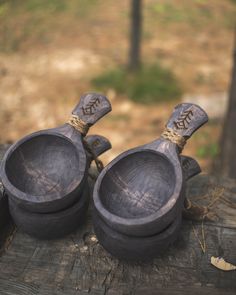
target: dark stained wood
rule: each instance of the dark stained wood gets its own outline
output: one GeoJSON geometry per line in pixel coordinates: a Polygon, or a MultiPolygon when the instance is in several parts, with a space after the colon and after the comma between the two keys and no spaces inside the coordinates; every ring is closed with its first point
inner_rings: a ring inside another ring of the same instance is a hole
{"type": "Polygon", "coordinates": [[[88,151],[86,149],[86,152],[88,152],[90,158],[90,162],[91,161],[95,158],[93,157],[98,157],[102,154],[108,150],[112,148],[112,146],[110,142],[106,137],[99,135],[89,135],[85,137],[84,140],[86,143],[85,147],[87,148],[88,146],[88,151]],[[89,152],[92,151],[92,154],[89,152]]]}
{"type": "Polygon", "coordinates": [[[150,236],[140,237],[130,236],[122,234],[116,231],[107,225],[99,216],[95,211],[93,215],[93,220],[94,230],[100,244],[110,253],[114,256],[122,260],[131,261],[149,261],[165,252],[169,247],[177,238],[180,232],[182,218],[181,214],[166,228],[161,232],[157,234],[150,236]]]}
{"type": "Polygon", "coordinates": [[[19,229],[28,234],[39,239],[52,239],[61,238],[76,230],[79,227],[85,222],[86,215],[90,199],[87,184],[85,184],[82,193],[81,191],[82,196],[79,196],[78,201],[68,208],[57,212],[49,213],[33,213],[23,209],[16,204],[13,200],[9,199],[9,210],[12,217],[15,223],[19,229]]]}
{"type": "MultiPolygon", "coordinates": [[[[165,229],[155,235],[138,237],[130,235],[126,235],[118,232],[105,223],[97,213],[95,209],[93,215],[93,220],[94,228],[95,232],[100,244],[110,253],[116,257],[123,260],[134,261],[146,261],[154,258],[167,250],[170,245],[176,240],[179,234],[181,225],[182,217],[181,211],[176,217],[172,223],[168,225],[165,229]]],[[[196,160],[192,159],[191,157],[181,156],[181,163],[183,170],[184,178],[187,180],[201,172],[201,170],[196,160]]],[[[123,175],[125,172],[124,170],[121,174],[123,175]]],[[[152,171],[149,172],[152,174],[152,171]]]]}
{"type": "MultiPolygon", "coordinates": [[[[0,177],[0,234],[0,253],[1,253],[4,242],[9,233],[11,232],[13,227],[13,223],[11,217],[9,213],[8,205],[8,201],[4,194],[4,190],[0,177]]],[[[1,162],[3,157],[6,151],[9,147],[9,145],[0,145],[0,164],[1,162]]]]}
{"type": "Polygon", "coordinates": [[[180,135],[186,138],[186,139],[190,138],[195,131],[196,131],[203,125],[208,121],[208,117],[205,111],[199,106],[194,104],[188,103],[183,103],[176,106],[169,120],[165,126],[174,130],[180,135]]]}
{"type": "Polygon", "coordinates": [[[174,168],[170,161],[164,156],[151,151],[143,152],[144,151],[137,152],[133,151],[128,157],[124,157],[117,162],[112,168],[108,170],[102,181],[102,185],[100,191],[103,206],[110,212],[121,217],[130,219],[135,218],[140,218],[148,216],[154,213],[165,205],[172,194],[173,194],[175,186],[175,173],[174,168]],[[156,196],[156,192],[158,192],[158,197],[156,196]]]}
{"type": "MultiPolygon", "coordinates": [[[[10,148],[4,157],[1,172],[2,181],[8,195],[21,207],[31,212],[47,213],[54,212],[65,208],[74,203],[76,198],[80,194],[87,177],[87,171],[89,164],[88,158],[82,140],[84,135],[69,124],[65,124],[60,127],[36,132],[25,137],[12,146],[10,148]]],[[[102,117],[111,110],[111,106],[107,98],[99,94],[91,93],[82,96],[80,102],[73,111],[73,115],[78,115],[84,122],[90,126],[94,124],[98,119],[102,117]]]]}
{"type": "Polygon", "coordinates": [[[0,255],[3,250],[5,242],[5,241],[10,233],[13,229],[13,222],[10,215],[8,207],[8,200],[2,190],[2,185],[0,181],[0,255]]]}
{"type": "Polygon", "coordinates": [[[83,120],[84,122],[90,126],[94,125],[100,119],[109,112],[111,111],[111,105],[108,99],[108,98],[101,94],[95,93],[86,93],[80,97],[80,101],[77,106],[76,106],[72,112],[72,114],[79,116],[79,118],[83,120]]]}
{"type": "Polygon", "coordinates": [[[4,197],[4,191],[2,183],[0,181],[0,231],[5,227],[8,222],[10,218],[8,207],[8,202],[7,198],[4,197]]]}
{"type": "MultiPolygon", "coordinates": [[[[89,201],[89,194],[87,184],[84,184],[83,188],[80,193],[76,198],[75,202],[71,205],[57,212],[44,213],[30,212],[20,207],[16,201],[15,203],[15,199],[9,198],[9,205],[10,213],[16,225],[24,232],[37,238],[44,239],[53,239],[57,238],[62,237],[72,232],[80,226],[84,221],[88,207],[89,201]]],[[[93,156],[97,157],[101,154],[107,150],[111,148],[111,144],[105,137],[97,135],[91,135],[84,138],[85,143],[93,153],[93,155],[89,155],[91,161],[93,156]]]]}
{"type": "MultiPolygon", "coordinates": [[[[179,156],[180,151],[177,145],[169,140],[162,137],[161,138],[143,146],[132,149],[121,154],[105,167],[99,176],[95,186],[93,197],[94,201],[95,209],[100,217],[111,227],[115,230],[126,235],[137,236],[148,236],[160,232],[170,224],[180,212],[183,206],[185,181],[179,156]]],[[[173,130],[182,137],[188,138],[201,126],[208,121],[207,114],[199,107],[193,104],[184,103],[177,106],[174,110],[172,115],[167,123],[167,127],[173,130]]]]}
{"type": "Polygon", "coordinates": [[[180,156],[181,164],[185,180],[188,180],[198,174],[201,173],[201,169],[198,163],[195,159],[192,158],[187,156],[182,156],[182,155],[180,156]]]}
{"type": "MultiPolygon", "coordinates": [[[[132,264],[120,261],[109,255],[95,239],[91,221],[91,210],[86,223],[74,233],[63,239],[52,241],[41,241],[33,238],[17,230],[11,242],[0,257],[0,295],[7,295],[66,295],[87,294],[126,295],[160,294],[167,295],[171,294],[176,295],[200,294],[205,295],[235,295],[236,288],[235,272],[223,272],[210,265],[210,257],[221,255],[228,261],[236,264],[236,230],[235,209],[223,202],[217,202],[213,209],[221,217],[217,222],[204,222],[207,249],[206,254],[202,253],[200,246],[193,232],[192,222],[184,221],[182,226],[180,235],[176,242],[162,255],[148,263],[138,263],[132,264]]],[[[224,189],[224,194],[231,202],[236,203],[236,184],[234,180],[213,177],[206,175],[200,175],[188,181],[187,196],[192,200],[203,204],[210,203],[208,197],[212,196],[213,191],[224,189]]],[[[194,223],[196,231],[201,233],[201,223],[194,223]]],[[[90,179],[90,190],[94,185],[90,179]]]]}

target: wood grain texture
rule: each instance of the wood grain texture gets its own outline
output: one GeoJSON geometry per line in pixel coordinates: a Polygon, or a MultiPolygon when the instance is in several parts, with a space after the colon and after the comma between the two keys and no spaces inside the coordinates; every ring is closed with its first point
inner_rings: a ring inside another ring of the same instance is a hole
{"type": "Polygon", "coordinates": [[[79,118],[83,120],[84,122],[90,126],[94,124],[102,117],[112,110],[111,105],[108,99],[108,98],[101,94],[95,93],[88,93],[81,96],[79,104],[76,106],[72,112],[72,114],[79,116],[79,118]]]}
{"type": "Polygon", "coordinates": [[[54,212],[73,203],[76,197],[80,193],[87,175],[88,162],[81,140],[81,135],[67,124],[60,128],[60,134],[55,135],[55,130],[40,131],[26,137],[19,141],[14,145],[10,147],[3,160],[3,164],[1,172],[3,183],[8,195],[18,203],[22,208],[32,212],[54,212]],[[73,139],[73,144],[69,141],[73,139]],[[67,153],[71,153],[71,156],[67,153]]]}
{"type": "Polygon", "coordinates": [[[95,211],[93,214],[93,224],[94,230],[99,242],[109,253],[118,258],[122,260],[130,261],[134,262],[141,261],[149,261],[159,256],[167,251],[170,245],[174,243],[179,235],[181,226],[182,218],[182,214],[176,217],[176,219],[166,228],[161,232],[155,235],[142,237],[128,236],[120,233],[116,231],[107,225],[99,216],[95,211]]]}
{"type": "Polygon", "coordinates": [[[181,104],[180,104],[175,107],[171,117],[167,123],[166,126],[167,128],[171,128],[179,134],[187,139],[198,129],[204,124],[208,121],[208,117],[205,111],[197,105],[190,103],[183,103],[181,104]]]}
{"type": "Polygon", "coordinates": [[[0,231],[4,228],[10,218],[9,214],[8,205],[8,201],[6,197],[4,195],[4,189],[2,184],[0,180],[0,231]]]}
{"type": "Polygon", "coordinates": [[[101,200],[104,206],[110,212],[121,217],[130,219],[137,218],[141,218],[153,214],[167,203],[174,190],[175,182],[175,177],[174,168],[170,161],[166,157],[151,151],[142,152],[134,152],[127,157],[124,157],[109,169],[103,178],[100,192],[101,196],[101,200]]]}
{"type": "Polygon", "coordinates": [[[181,164],[185,180],[189,180],[190,179],[196,175],[199,175],[197,174],[201,173],[201,169],[198,163],[195,159],[192,158],[187,156],[182,156],[182,155],[180,156],[181,164]]]}
{"type": "MultiPolygon", "coordinates": [[[[83,141],[83,135],[68,123],[62,126],[46,130],[39,131],[26,136],[10,147],[3,160],[1,171],[2,182],[9,196],[17,202],[19,206],[31,212],[46,213],[55,212],[63,209],[71,205],[82,190],[87,177],[87,171],[91,160],[84,148],[83,141]]],[[[82,95],[80,102],[73,111],[73,114],[81,116],[81,119],[90,126],[112,109],[110,103],[105,96],[93,94],[82,95]]]]}
{"type": "MultiPolygon", "coordinates": [[[[133,236],[145,236],[154,235],[161,231],[174,221],[179,214],[183,207],[185,183],[188,177],[183,177],[183,169],[179,154],[180,150],[175,142],[162,137],[152,142],[132,149],[124,152],[108,164],[104,169],[99,176],[94,188],[93,198],[96,212],[104,222],[113,229],[123,234],[133,236]]],[[[207,114],[197,105],[184,103],[176,106],[166,126],[175,131],[178,135],[187,139],[208,120],[207,114]]],[[[196,164],[193,170],[200,171],[196,164]]],[[[193,174],[189,171],[189,177],[193,174]]]]}
{"type": "Polygon", "coordinates": [[[74,231],[82,225],[85,221],[86,216],[90,198],[88,188],[86,183],[82,192],[81,193],[82,195],[77,202],[68,208],[57,212],[49,213],[35,213],[29,212],[25,210],[18,206],[15,202],[10,199],[8,200],[10,213],[17,227],[25,233],[30,235],[39,239],[45,239],[49,240],[63,237],[74,231]]]}
{"type": "MultiPolygon", "coordinates": [[[[156,234],[148,236],[142,236],[126,235],[109,226],[109,224],[102,219],[97,212],[97,210],[94,210],[93,215],[93,226],[99,242],[107,251],[119,259],[131,261],[147,261],[156,257],[167,250],[170,245],[177,239],[181,226],[182,216],[181,211],[169,225],[160,232],[156,234]]],[[[124,158],[116,164],[121,164],[125,160],[126,168],[118,174],[133,180],[133,177],[127,177],[126,172],[131,170],[130,166],[135,163],[134,170],[137,165],[142,173],[142,166],[150,162],[149,174],[157,178],[153,194],[148,196],[147,200],[145,200],[145,207],[141,206],[141,209],[153,208],[158,207],[154,202],[159,200],[152,200],[152,196],[155,196],[155,190],[159,189],[164,192],[166,188],[171,189],[171,183],[166,182],[165,180],[171,180],[170,174],[168,170],[168,165],[164,162],[163,167],[159,167],[162,165],[157,165],[156,171],[152,171],[153,166],[152,164],[155,159],[143,159],[142,157],[138,156],[136,160],[131,160],[131,163],[124,158]],[[164,190],[160,188],[160,182],[164,186],[164,190]]],[[[140,183],[140,189],[135,195],[131,195],[131,199],[133,205],[129,203],[129,195],[125,195],[124,197],[128,202],[126,207],[123,206],[124,203],[120,199],[119,191],[114,200],[107,198],[111,204],[110,210],[112,213],[113,205],[117,213],[117,208],[121,204],[122,206],[120,210],[122,215],[127,218],[130,218],[130,207],[139,205],[136,198],[138,194],[142,194],[142,189],[146,190],[145,183],[140,183]],[[123,214],[127,212],[127,217],[123,214]]],[[[181,156],[181,163],[183,171],[184,179],[187,180],[199,173],[201,170],[197,162],[192,157],[181,156]]],[[[112,187],[112,183],[108,182],[103,184],[103,188],[112,187]]],[[[117,176],[113,175],[112,179],[117,183],[117,176]]],[[[104,178],[105,179],[111,170],[110,169],[104,178]]],[[[135,156],[139,153],[133,153],[132,156],[135,156]]],[[[148,182],[154,179],[148,178],[148,182]]],[[[101,194],[105,196],[105,191],[101,194]]],[[[150,210],[147,214],[151,214],[150,210]]]]}
{"type": "MultiPolygon", "coordinates": [[[[62,237],[73,231],[81,225],[85,218],[89,202],[89,195],[87,186],[87,183],[83,186],[83,190],[76,197],[76,201],[72,205],[57,212],[45,213],[30,212],[22,208],[13,198],[9,198],[8,202],[9,204],[10,213],[16,225],[24,232],[33,236],[37,238],[44,239],[53,239],[57,238],[62,237]]],[[[93,156],[97,157],[98,156],[107,150],[111,148],[111,144],[105,137],[97,135],[92,135],[85,137],[84,142],[86,142],[88,147],[92,152],[92,154],[88,154],[89,162],[93,161],[93,156]]],[[[4,198],[6,204],[4,207],[6,212],[8,212],[7,207],[7,200],[8,199],[4,198]]],[[[68,165],[71,165],[70,159],[64,159],[68,161],[68,165]]],[[[21,172],[19,168],[18,173],[21,172]]],[[[32,189],[32,183],[31,186],[32,189]]]]}
{"type": "MultiPolygon", "coordinates": [[[[9,234],[11,231],[13,227],[13,223],[11,217],[9,213],[8,205],[8,201],[6,197],[4,195],[4,190],[0,177],[0,254],[4,245],[4,243],[6,238],[9,234]]],[[[9,147],[9,145],[5,144],[7,145],[0,145],[0,164],[6,151],[9,147]]]]}
{"type": "MultiPolygon", "coordinates": [[[[91,222],[91,210],[86,223],[76,232],[63,239],[52,241],[42,241],[32,238],[18,230],[7,249],[0,256],[0,295],[74,295],[97,294],[119,295],[168,294],[179,295],[235,295],[236,287],[235,272],[223,272],[210,265],[210,256],[220,256],[236,265],[236,222],[235,217],[236,209],[219,200],[212,209],[221,217],[215,222],[208,222],[204,223],[207,249],[206,254],[202,253],[200,246],[194,235],[192,223],[188,221],[183,222],[180,235],[175,244],[163,255],[146,264],[142,263],[131,264],[126,262],[122,262],[114,258],[104,250],[94,237],[94,233],[91,222]]],[[[224,189],[224,196],[229,197],[231,202],[236,203],[236,184],[234,180],[218,178],[206,175],[200,175],[188,182],[187,195],[191,200],[201,204],[208,204],[216,190],[224,189]]],[[[202,224],[193,222],[196,229],[200,234],[202,224]]],[[[90,190],[94,183],[90,181],[90,190]]]]}
{"type": "MultiPolygon", "coordinates": [[[[192,223],[184,221],[181,233],[176,243],[162,256],[147,264],[138,263],[134,264],[119,261],[107,253],[95,240],[90,217],[86,224],[75,233],[63,239],[50,242],[37,240],[17,231],[11,244],[4,254],[0,257],[0,294],[5,295],[25,294],[29,295],[74,294],[144,294],[157,294],[189,294],[190,290],[192,294],[235,294],[236,288],[235,273],[224,273],[210,266],[210,255],[222,255],[228,260],[235,263],[236,259],[235,245],[236,245],[235,228],[228,228],[226,219],[220,226],[210,222],[205,225],[207,248],[207,253],[203,255],[192,230],[192,223]]],[[[195,193],[201,184],[205,189],[204,194],[207,190],[207,184],[213,180],[207,176],[196,180],[193,184],[193,192],[195,193]]],[[[201,224],[195,224],[196,230],[201,230],[201,224]]],[[[236,197],[234,192],[234,201],[236,197]]]]}
{"type": "Polygon", "coordinates": [[[91,161],[94,160],[93,156],[98,157],[102,154],[108,150],[112,148],[112,146],[109,140],[103,136],[99,135],[89,135],[84,138],[84,139],[86,150],[88,146],[88,154],[91,150],[92,152],[92,156],[91,154],[88,156],[91,156],[91,161]]]}

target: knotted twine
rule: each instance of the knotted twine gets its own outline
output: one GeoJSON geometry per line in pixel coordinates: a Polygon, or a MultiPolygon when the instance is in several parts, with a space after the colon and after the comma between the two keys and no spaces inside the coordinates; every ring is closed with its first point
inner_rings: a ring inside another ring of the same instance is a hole
{"type": "MultiPolygon", "coordinates": [[[[72,114],[67,123],[69,124],[77,130],[85,137],[89,130],[89,125],[76,115],[74,114],[72,114]]],[[[102,162],[95,154],[93,150],[85,140],[83,140],[83,143],[85,148],[95,162],[98,172],[100,173],[104,167],[103,163],[102,162]]]]}
{"type": "Polygon", "coordinates": [[[179,147],[181,152],[182,152],[183,149],[186,143],[186,139],[182,136],[177,133],[174,129],[168,128],[166,127],[162,134],[161,133],[161,137],[166,139],[174,143],[179,147]]]}
{"type": "Polygon", "coordinates": [[[88,124],[85,122],[80,118],[76,115],[72,114],[69,120],[68,119],[68,124],[70,124],[72,126],[82,134],[85,136],[88,132],[89,128],[88,124]]]}
{"type": "MultiPolygon", "coordinates": [[[[206,212],[204,207],[193,205],[189,199],[185,198],[184,204],[184,208],[183,212],[185,217],[192,219],[201,217],[203,216],[202,222],[202,226],[201,230],[202,236],[203,241],[201,241],[198,235],[194,226],[193,227],[193,232],[199,243],[204,254],[206,250],[206,248],[205,235],[203,222],[205,217],[206,212]]],[[[161,136],[161,137],[166,139],[174,143],[179,147],[180,151],[181,153],[186,143],[186,139],[182,136],[178,134],[175,130],[166,127],[161,136]]]]}

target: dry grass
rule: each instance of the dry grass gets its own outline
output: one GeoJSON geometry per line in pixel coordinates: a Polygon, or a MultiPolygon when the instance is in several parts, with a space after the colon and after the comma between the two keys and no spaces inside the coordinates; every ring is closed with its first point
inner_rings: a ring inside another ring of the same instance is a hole
{"type": "MultiPolygon", "coordinates": [[[[125,63],[127,57],[129,24],[128,1],[94,0],[92,5],[84,7],[83,1],[79,1],[79,5],[75,10],[75,0],[67,0],[68,7],[57,10],[40,8],[31,8],[27,10],[24,6],[14,8],[0,5],[0,41],[1,45],[0,62],[0,124],[1,128],[0,142],[11,142],[28,133],[40,129],[53,127],[66,121],[72,108],[77,102],[81,93],[92,90],[91,79],[106,70],[125,63]]],[[[142,56],[144,62],[159,62],[172,69],[179,80],[185,93],[213,93],[217,91],[226,91],[228,88],[231,64],[233,17],[236,11],[235,3],[227,0],[161,1],[148,0],[144,2],[144,22],[142,56]]],[[[98,132],[106,136],[112,141],[113,149],[104,158],[106,162],[125,149],[148,142],[159,136],[175,102],[161,103],[155,106],[139,105],[129,101],[127,96],[119,96],[111,89],[107,92],[113,103],[113,112],[95,126],[90,132],[98,132]]],[[[185,154],[196,155],[199,147],[217,142],[220,131],[220,124],[209,124],[196,134],[186,147],[185,154]]],[[[206,171],[212,162],[211,154],[204,158],[198,158],[206,171]]],[[[37,0],[28,0],[27,2],[37,3],[37,0]]]]}

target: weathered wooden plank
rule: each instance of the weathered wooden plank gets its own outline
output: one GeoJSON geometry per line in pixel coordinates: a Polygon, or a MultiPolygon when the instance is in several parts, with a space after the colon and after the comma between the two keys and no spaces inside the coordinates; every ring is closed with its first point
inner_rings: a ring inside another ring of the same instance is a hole
{"type": "Polygon", "coordinates": [[[2,231],[8,222],[10,218],[8,207],[8,202],[7,198],[4,197],[3,192],[3,187],[1,181],[0,183],[0,232],[2,231]]]}
{"type": "MultiPolygon", "coordinates": [[[[207,250],[207,254],[203,255],[193,233],[190,222],[185,222],[181,235],[177,242],[173,247],[169,249],[165,256],[155,259],[152,263],[131,265],[127,263],[118,261],[105,252],[99,244],[91,240],[93,235],[89,221],[85,226],[74,234],[64,239],[51,242],[35,240],[20,232],[16,233],[11,245],[5,254],[0,259],[1,278],[4,279],[14,278],[18,283],[44,285],[53,288],[56,286],[63,286],[63,288],[72,288],[82,290],[96,289],[101,291],[105,288],[110,289],[110,288],[117,289],[117,285],[122,290],[133,290],[133,288],[145,287],[156,288],[170,287],[183,288],[194,285],[209,288],[223,288],[236,291],[235,272],[225,273],[220,271],[212,267],[209,262],[211,255],[216,255],[223,254],[225,258],[231,261],[236,261],[236,254],[235,247],[230,246],[235,242],[235,230],[221,227],[207,226],[206,234],[207,250]]],[[[195,228],[200,229],[199,225],[195,228]]]]}
{"type": "MultiPolygon", "coordinates": [[[[0,179],[0,232],[2,231],[6,224],[9,220],[9,216],[8,207],[7,199],[3,197],[3,187],[1,181],[1,177],[0,179]]],[[[0,162],[1,164],[1,160],[8,146],[6,145],[2,146],[0,146],[0,162]]]]}
{"type": "Polygon", "coordinates": [[[214,225],[221,227],[227,227],[236,228],[236,182],[234,179],[224,178],[220,177],[201,174],[201,175],[189,181],[188,185],[187,194],[191,201],[194,203],[205,206],[210,206],[210,212],[214,220],[214,225]]]}
{"type": "MultiPolygon", "coordinates": [[[[236,294],[236,272],[223,272],[210,265],[210,257],[221,255],[227,260],[236,264],[236,246],[235,211],[227,205],[218,200],[212,208],[220,216],[217,222],[205,222],[204,227],[207,247],[205,255],[202,253],[199,243],[193,232],[193,225],[191,221],[184,221],[180,236],[174,245],[165,254],[149,263],[141,263],[131,264],[115,259],[104,250],[94,238],[94,234],[91,222],[91,211],[89,211],[86,224],[76,232],[62,239],[51,241],[39,241],[17,230],[10,245],[0,257],[0,295],[7,295],[48,295],[56,294],[61,295],[88,294],[172,294],[176,295],[183,294],[236,294]]],[[[188,194],[192,200],[199,198],[198,202],[209,202],[213,190],[224,188],[224,195],[228,197],[235,202],[236,190],[236,183],[230,180],[224,180],[220,181],[212,177],[205,175],[192,180],[188,189],[188,194]]],[[[200,234],[201,230],[201,223],[194,223],[195,230],[200,234]]],[[[90,189],[92,185],[90,181],[90,189]]]]}
{"type": "MultiPolygon", "coordinates": [[[[0,253],[1,253],[3,246],[7,238],[13,227],[10,216],[8,208],[8,200],[3,195],[3,187],[1,181],[1,177],[0,180],[0,253]]],[[[9,146],[10,145],[0,145],[0,162],[1,164],[1,160],[6,150],[9,146]]]]}
{"type": "Polygon", "coordinates": [[[235,293],[231,291],[215,290],[212,294],[212,288],[208,287],[198,286],[193,286],[185,288],[168,287],[158,288],[160,287],[152,288],[145,288],[139,287],[124,291],[118,286],[115,288],[107,289],[103,288],[97,289],[93,288],[88,290],[81,290],[77,288],[69,287],[57,287],[53,286],[49,287],[47,286],[30,284],[20,283],[12,280],[6,281],[0,279],[0,284],[4,293],[0,294],[15,295],[55,295],[73,295],[78,294],[83,295],[87,294],[96,295],[105,295],[103,294],[112,295],[126,295],[130,294],[143,295],[143,294],[150,295],[154,295],[158,294],[165,295],[180,295],[184,294],[205,295],[212,295],[210,294],[219,295],[232,295],[235,293]]]}

